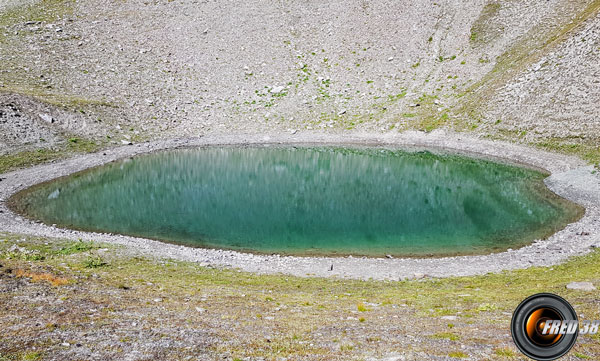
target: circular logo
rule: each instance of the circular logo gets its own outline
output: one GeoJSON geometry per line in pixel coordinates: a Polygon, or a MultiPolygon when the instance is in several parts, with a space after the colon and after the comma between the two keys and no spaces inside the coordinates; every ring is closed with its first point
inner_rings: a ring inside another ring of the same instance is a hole
{"type": "Polygon", "coordinates": [[[511,331],[513,340],[521,352],[532,359],[541,361],[554,360],[566,354],[573,346],[577,338],[579,330],[576,313],[571,305],[564,299],[556,295],[548,293],[541,293],[529,297],[521,302],[514,312],[511,323],[511,331]]]}

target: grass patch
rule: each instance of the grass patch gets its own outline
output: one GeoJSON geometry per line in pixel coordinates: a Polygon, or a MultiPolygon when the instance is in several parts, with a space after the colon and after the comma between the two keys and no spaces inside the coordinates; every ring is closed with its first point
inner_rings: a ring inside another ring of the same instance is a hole
{"type": "Polygon", "coordinates": [[[469,356],[469,355],[463,352],[459,351],[453,351],[455,352],[450,352],[448,355],[453,358],[468,358],[469,356]]]}
{"type": "Polygon", "coordinates": [[[366,312],[370,310],[362,303],[358,303],[357,306],[357,310],[360,312],[366,312]]]}
{"type": "Polygon", "coordinates": [[[500,33],[502,29],[499,28],[499,24],[495,24],[493,20],[499,12],[501,8],[501,4],[498,2],[492,1],[494,2],[488,2],[483,8],[479,16],[473,24],[470,33],[470,41],[472,45],[477,45],[487,43],[491,41],[495,35],[500,33]]]}
{"type": "Polygon", "coordinates": [[[54,160],[63,159],[74,154],[88,153],[100,150],[102,146],[98,143],[93,141],[79,138],[71,138],[69,141],[55,149],[46,149],[28,150],[13,154],[3,155],[0,156],[0,174],[17,169],[29,167],[35,165],[49,162],[54,160]]]}
{"type": "Polygon", "coordinates": [[[83,266],[86,268],[98,268],[103,267],[108,265],[108,263],[103,260],[100,256],[90,256],[83,262],[83,266]]]}
{"type": "Polygon", "coordinates": [[[505,357],[509,357],[509,358],[517,356],[516,355],[516,353],[510,349],[508,348],[498,348],[494,349],[494,354],[498,356],[505,357]]]}
{"type": "Polygon", "coordinates": [[[600,168],[600,148],[597,144],[573,143],[566,139],[553,138],[534,144],[534,145],[546,150],[579,156],[581,158],[596,166],[596,168],[600,168]]]}
{"type": "Polygon", "coordinates": [[[450,332],[441,332],[439,333],[433,334],[431,337],[435,339],[445,339],[453,341],[458,341],[460,338],[460,336],[454,333],[450,332]]]}
{"type": "Polygon", "coordinates": [[[70,244],[66,246],[59,249],[56,253],[56,254],[61,255],[69,255],[82,252],[86,252],[95,249],[99,248],[100,247],[91,242],[85,242],[81,240],[78,241],[78,242],[70,244]]]}

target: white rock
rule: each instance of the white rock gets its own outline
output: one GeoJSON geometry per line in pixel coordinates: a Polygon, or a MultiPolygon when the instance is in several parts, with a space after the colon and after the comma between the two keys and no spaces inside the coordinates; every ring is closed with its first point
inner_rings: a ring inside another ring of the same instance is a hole
{"type": "Polygon", "coordinates": [[[200,313],[202,313],[206,312],[206,309],[205,309],[201,307],[195,307],[196,311],[200,313]]]}
{"type": "Polygon", "coordinates": [[[163,301],[163,299],[161,298],[156,298],[152,300],[156,303],[159,303],[163,301]]]}
{"type": "Polygon", "coordinates": [[[285,87],[283,86],[276,86],[271,89],[271,93],[276,94],[283,92],[285,89],[285,87]]]}
{"type": "Polygon", "coordinates": [[[568,289],[586,291],[591,291],[596,290],[596,287],[590,282],[572,282],[568,284],[567,284],[566,288],[568,289]]]}
{"type": "Polygon", "coordinates": [[[39,117],[43,120],[49,123],[53,123],[54,122],[54,118],[51,115],[47,114],[39,114],[39,117]]]}
{"type": "Polygon", "coordinates": [[[446,316],[442,316],[441,319],[446,320],[452,321],[457,320],[457,316],[452,315],[448,315],[446,316]]]}

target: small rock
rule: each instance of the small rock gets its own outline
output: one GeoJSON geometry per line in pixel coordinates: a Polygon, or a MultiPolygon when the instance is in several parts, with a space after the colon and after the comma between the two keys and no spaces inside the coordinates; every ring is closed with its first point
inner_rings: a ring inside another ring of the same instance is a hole
{"type": "Polygon", "coordinates": [[[295,129],[291,130],[290,132],[292,135],[297,133],[297,130],[295,129]]]}
{"type": "Polygon", "coordinates": [[[344,110],[341,110],[340,113],[339,111],[337,115],[340,116],[346,113],[346,112],[345,108],[344,110]]]}
{"type": "Polygon", "coordinates": [[[441,319],[444,320],[454,321],[457,320],[457,316],[452,315],[448,315],[446,316],[442,316],[441,319]]]}
{"type": "Polygon", "coordinates": [[[47,114],[39,114],[39,117],[44,121],[50,123],[54,123],[54,119],[51,115],[47,114]]]}
{"type": "Polygon", "coordinates": [[[414,273],[413,276],[414,279],[421,279],[425,277],[425,274],[421,273],[414,273]]]}
{"type": "Polygon", "coordinates": [[[68,347],[71,345],[67,342],[63,342],[62,344],[61,342],[61,346],[68,347]]]}
{"type": "Polygon", "coordinates": [[[206,309],[205,309],[201,307],[195,307],[196,311],[200,313],[202,313],[206,312],[206,309]]]}
{"type": "Polygon", "coordinates": [[[568,284],[567,284],[566,288],[568,289],[586,291],[591,291],[596,290],[596,287],[590,282],[572,282],[568,284]]]}
{"type": "Polygon", "coordinates": [[[389,56],[388,61],[393,61],[394,59],[394,57],[390,57],[389,56]]]}
{"type": "Polygon", "coordinates": [[[159,303],[163,301],[163,299],[161,298],[156,298],[152,300],[156,303],[159,303]]]}
{"type": "Polygon", "coordinates": [[[132,145],[133,143],[131,141],[127,140],[123,139],[125,140],[121,140],[121,144],[126,145],[132,145]]]}
{"type": "Polygon", "coordinates": [[[271,89],[271,93],[276,94],[278,94],[284,91],[285,89],[285,87],[283,86],[276,86],[271,89]]]}

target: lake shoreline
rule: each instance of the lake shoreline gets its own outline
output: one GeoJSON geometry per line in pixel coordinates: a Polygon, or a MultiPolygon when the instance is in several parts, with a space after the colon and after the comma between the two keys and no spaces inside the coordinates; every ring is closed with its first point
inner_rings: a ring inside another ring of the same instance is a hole
{"type": "Polygon", "coordinates": [[[92,240],[125,245],[126,252],[153,257],[195,262],[205,266],[238,268],[245,271],[270,274],[279,273],[301,276],[334,277],[361,279],[395,280],[412,278],[474,275],[540,265],[547,266],[560,263],[572,256],[588,253],[600,240],[600,175],[579,158],[548,152],[525,146],[481,139],[466,135],[436,131],[428,133],[410,131],[402,133],[385,133],[319,134],[311,132],[261,134],[252,135],[244,134],[158,141],[130,145],[75,157],[66,160],[1,174],[0,191],[0,224],[5,232],[58,238],[92,240]],[[586,211],[582,218],[549,237],[518,249],[484,255],[426,258],[311,257],[263,255],[224,250],[193,248],[140,238],[101,233],[85,232],[62,229],[34,222],[12,212],[7,205],[9,198],[16,193],[33,185],[128,157],[170,149],[215,145],[250,145],[255,144],[351,145],[413,147],[445,151],[544,170],[551,174],[544,182],[551,191],[584,207],[586,211]]]}

